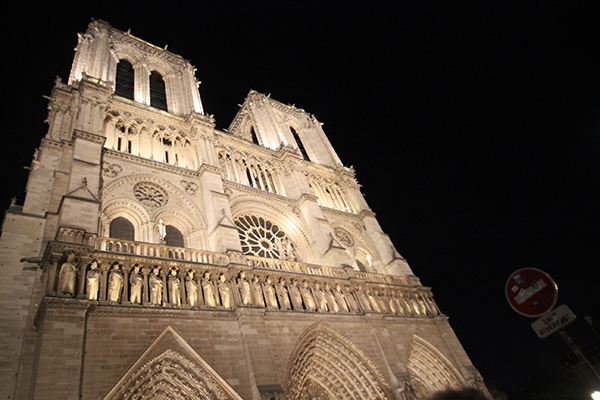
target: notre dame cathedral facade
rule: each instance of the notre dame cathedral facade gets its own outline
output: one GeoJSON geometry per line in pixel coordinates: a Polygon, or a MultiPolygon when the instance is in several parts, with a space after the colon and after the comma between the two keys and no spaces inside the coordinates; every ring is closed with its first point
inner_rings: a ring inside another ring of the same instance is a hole
{"type": "Polygon", "coordinates": [[[79,38],[68,82],[57,79],[49,99],[48,130],[33,158],[24,205],[11,204],[3,222],[0,261],[0,399],[423,399],[436,390],[469,386],[485,389],[480,376],[433,300],[430,288],[423,287],[380,226],[361,193],[352,168],[343,166],[314,115],[251,90],[228,129],[216,129],[213,117],[204,113],[194,67],[185,59],[96,20],[79,38]]]}

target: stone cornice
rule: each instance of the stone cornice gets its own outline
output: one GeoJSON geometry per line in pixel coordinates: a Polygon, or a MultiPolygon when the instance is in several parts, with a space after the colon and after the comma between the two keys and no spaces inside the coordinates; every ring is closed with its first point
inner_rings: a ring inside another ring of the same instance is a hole
{"type": "Polygon", "coordinates": [[[84,140],[98,144],[103,145],[106,139],[104,136],[92,133],[79,130],[75,130],[73,133],[73,137],[76,138],[84,140]]]}
{"type": "Polygon", "coordinates": [[[176,166],[159,161],[153,160],[146,158],[110,149],[104,148],[104,160],[123,160],[134,164],[143,165],[154,169],[172,173],[181,176],[185,176],[193,178],[197,177],[206,169],[210,167],[220,172],[220,169],[212,166],[200,167],[198,171],[191,170],[183,167],[176,166]]]}

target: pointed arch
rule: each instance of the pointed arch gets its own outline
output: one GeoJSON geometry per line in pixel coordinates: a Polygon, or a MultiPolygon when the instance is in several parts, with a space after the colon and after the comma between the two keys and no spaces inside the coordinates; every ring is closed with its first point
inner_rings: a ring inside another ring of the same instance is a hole
{"type": "Polygon", "coordinates": [[[442,353],[425,340],[414,334],[411,340],[409,346],[407,366],[408,371],[418,391],[419,398],[424,398],[433,392],[450,388],[457,389],[467,385],[458,371],[442,353]]]}
{"type": "Polygon", "coordinates": [[[297,340],[293,347],[287,366],[285,385],[286,397],[291,400],[308,400],[312,392],[318,392],[331,400],[336,399],[394,399],[393,395],[383,377],[376,367],[362,352],[355,344],[336,330],[326,324],[319,322],[308,328],[297,340]]]}
{"type": "Polygon", "coordinates": [[[167,326],[165,329],[103,399],[108,400],[133,399],[139,400],[152,399],[180,399],[184,400],[205,399],[230,400],[243,400],[229,385],[171,326],[167,326]],[[152,357],[161,345],[175,346],[179,351],[170,348],[152,357]],[[187,356],[182,355],[180,351],[184,352],[187,356]]]}

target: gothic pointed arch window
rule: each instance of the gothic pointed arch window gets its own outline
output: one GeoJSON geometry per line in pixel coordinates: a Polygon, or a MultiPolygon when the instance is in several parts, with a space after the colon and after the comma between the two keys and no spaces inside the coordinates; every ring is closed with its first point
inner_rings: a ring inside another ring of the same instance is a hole
{"type": "Polygon", "coordinates": [[[168,111],[167,107],[166,92],[164,79],[160,73],[156,71],[152,71],[150,75],[150,106],[166,111],[168,111]]]}
{"type": "Polygon", "coordinates": [[[296,130],[292,127],[290,125],[290,130],[295,140],[302,155],[305,160],[309,161],[309,158],[301,139],[300,139],[299,135],[296,130]]]}
{"type": "Polygon", "coordinates": [[[116,78],[116,83],[115,94],[122,97],[132,100],[134,100],[134,70],[132,65],[128,60],[122,59],[117,63],[116,78]]]}
{"type": "Polygon", "coordinates": [[[253,125],[251,125],[250,130],[252,141],[253,143],[258,145],[259,143],[257,135],[255,129],[253,125]]]}
{"type": "Polygon", "coordinates": [[[135,230],[133,224],[127,219],[123,217],[117,217],[110,222],[109,231],[109,236],[112,238],[133,241],[135,236],[135,230]]]}

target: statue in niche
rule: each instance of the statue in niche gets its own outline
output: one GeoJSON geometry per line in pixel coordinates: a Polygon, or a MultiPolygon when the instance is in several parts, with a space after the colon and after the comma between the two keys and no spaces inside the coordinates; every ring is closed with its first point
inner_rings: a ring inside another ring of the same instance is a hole
{"type": "Polygon", "coordinates": [[[159,271],[160,271],[159,267],[155,267],[149,277],[150,301],[151,305],[162,305],[163,283],[161,278],[159,275],[159,271]]]}
{"type": "Polygon", "coordinates": [[[384,289],[381,295],[381,299],[385,304],[390,314],[397,315],[398,313],[395,302],[393,301],[393,297],[389,295],[387,289],[384,289]]]}
{"type": "Polygon", "coordinates": [[[283,310],[288,310],[291,308],[290,305],[290,299],[288,294],[288,290],[286,287],[286,282],[284,278],[281,278],[277,284],[276,287],[276,291],[279,299],[280,309],[283,310]]]}
{"type": "Polygon", "coordinates": [[[439,315],[440,313],[440,311],[437,305],[433,299],[433,297],[432,293],[427,293],[425,297],[425,298],[429,305],[430,310],[431,308],[432,315],[439,315]]]}
{"type": "Polygon", "coordinates": [[[189,270],[185,279],[185,284],[187,295],[188,304],[192,307],[196,307],[198,304],[198,285],[194,278],[194,270],[189,270]]]}
{"type": "Polygon", "coordinates": [[[300,290],[307,311],[315,312],[316,308],[316,304],[313,296],[308,285],[308,281],[304,281],[302,286],[300,290]]]}
{"type": "Polygon", "coordinates": [[[321,312],[328,312],[328,308],[327,301],[325,295],[320,287],[320,284],[317,282],[313,291],[315,298],[318,310],[321,312]]]}
{"type": "Polygon", "coordinates": [[[248,306],[252,305],[252,298],[251,287],[250,283],[246,278],[246,273],[243,271],[241,271],[237,280],[238,290],[239,288],[241,300],[243,305],[248,306]]]}
{"type": "Polygon", "coordinates": [[[408,303],[406,299],[402,290],[398,290],[396,293],[396,300],[403,310],[405,315],[413,315],[413,312],[411,307],[408,303]]]}
{"type": "Polygon", "coordinates": [[[369,289],[365,289],[365,294],[371,307],[372,311],[379,313],[381,313],[381,310],[379,304],[377,300],[373,294],[369,289]]]}
{"type": "Polygon", "coordinates": [[[232,308],[232,302],[231,289],[228,283],[224,274],[220,274],[218,280],[217,288],[221,299],[221,305],[225,308],[229,309],[232,308]]]}
{"type": "Polygon", "coordinates": [[[263,296],[262,287],[258,276],[254,276],[253,281],[253,291],[254,295],[255,305],[259,307],[265,307],[265,301],[263,296]]]}
{"type": "Polygon", "coordinates": [[[409,305],[411,309],[413,315],[421,315],[421,313],[412,293],[407,293],[405,297],[407,302],[409,305]]]}
{"type": "Polygon", "coordinates": [[[177,275],[177,269],[171,269],[170,274],[167,281],[169,292],[170,304],[174,306],[181,306],[181,282],[177,275]]]}
{"type": "Polygon", "coordinates": [[[340,284],[336,284],[334,293],[333,294],[339,307],[341,311],[348,313],[349,309],[345,299],[344,293],[342,292],[340,284]]]}
{"type": "Polygon", "coordinates": [[[362,285],[359,285],[359,286],[356,292],[357,297],[360,305],[365,312],[369,312],[373,310],[372,309],[369,301],[363,289],[362,285]]]}
{"type": "Polygon", "coordinates": [[[91,264],[89,269],[86,274],[86,296],[88,300],[92,300],[97,301],[98,297],[100,277],[100,273],[98,269],[98,264],[97,260],[93,260],[91,264]]]}
{"type": "Polygon", "coordinates": [[[143,278],[140,272],[140,267],[136,264],[131,272],[129,276],[130,290],[130,303],[135,304],[141,304],[142,300],[143,278]]]}
{"type": "Polygon", "coordinates": [[[345,286],[343,289],[345,293],[343,293],[345,299],[347,304],[350,311],[356,313],[360,312],[360,308],[353,293],[352,288],[349,286],[345,286]]]}
{"type": "Polygon", "coordinates": [[[389,311],[386,303],[378,289],[374,289],[373,296],[373,297],[375,301],[379,307],[379,312],[387,314],[389,311]]]}
{"type": "Polygon", "coordinates": [[[418,293],[415,295],[417,303],[419,306],[421,313],[421,315],[428,315],[428,309],[425,302],[423,295],[419,293],[418,293]]]}
{"type": "Polygon", "coordinates": [[[216,307],[216,303],[214,289],[213,284],[210,278],[210,272],[206,271],[201,281],[201,284],[204,296],[205,302],[206,307],[216,307]]]}
{"type": "Polygon", "coordinates": [[[75,286],[77,271],[76,273],[75,258],[75,252],[68,252],[67,259],[62,265],[59,272],[58,293],[60,295],[67,295],[74,296],[75,292],[75,286]]]}
{"type": "Polygon", "coordinates": [[[302,296],[296,280],[295,280],[290,283],[289,290],[290,297],[292,302],[293,308],[296,311],[303,310],[302,296]]]}
{"type": "Polygon", "coordinates": [[[263,286],[264,297],[265,297],[266,304],[268,308],[273,308],[278,309],[278,304],[275,291],[271,277],[267,277],[263,286]]]}
{"type": "Polygon", "coordinates": [[[333,293],[332,294],[331,288],[328,283],[326,283],[324,289],[324,293],[330,312],[340,313],[340,307],[337,303],[333,293]]]}
{"type": "Polygon", "coordinates": [[[120,302],[121,294],[123,287],[123,273],[121,272],[119,264],[115,263],[109,275],[108,290],[107,296],[110,304],[117,304],[120,302]]]}

